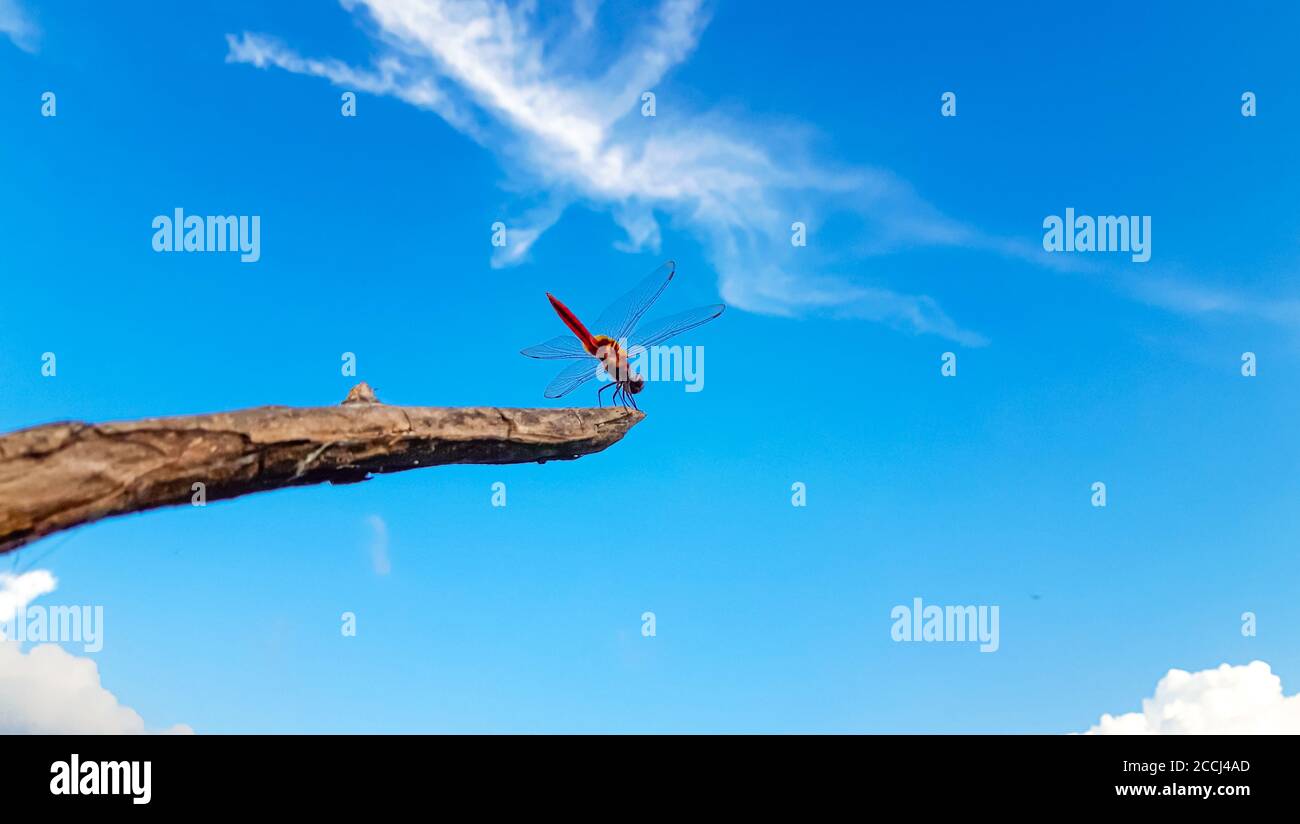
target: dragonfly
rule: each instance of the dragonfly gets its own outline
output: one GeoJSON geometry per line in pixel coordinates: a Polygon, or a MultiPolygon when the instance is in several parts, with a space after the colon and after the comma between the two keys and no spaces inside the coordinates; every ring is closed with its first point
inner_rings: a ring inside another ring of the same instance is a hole
{"type": "Polygon", "coordinates": [[[613,389],[612,402],[638,409],[635,396],[645,389],[646,377],[635,372],[628,361],[643,351],[716,318],[725,311],[725,305],[717,304],[695,308],[640,325],[641,319],[663,292],[675,274],[675,263],[669,260],[657,268],[600,314],[590,329],[562,302],[550,293],[546,295],[553,309],[571,332],[521,350],[522,355],[540,359],[566,359],[575,361],[560,372],[547,387],[544,394],[548,398],[563,397],[594,378],[603,375],[609,380],[597,393],[598,404],[603,405],[602,395],[606,389],[613,389]]]}

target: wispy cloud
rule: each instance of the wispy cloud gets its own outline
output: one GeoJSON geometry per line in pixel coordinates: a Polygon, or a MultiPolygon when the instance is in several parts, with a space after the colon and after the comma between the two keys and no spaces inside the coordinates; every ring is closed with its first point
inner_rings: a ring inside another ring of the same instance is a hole
{"type": "Polygon", "coordinates": [[[369,67],[357,68],[336,60],[304,58],[275,37],[256,33],[228,35],[228,61],[322,77],[342,87],[392,96],[436,113],[498,155],[516,187],[534,200],[508,223],[510,244],[494,253],[493,266],[507,266],[524,260],[533,244],[574,202],[608,211],[625,235],[618,249],[658,252],[663,221],[698,236],[718,273],[723,298],[742,309],[790,316],[817,312],[881,321],[912,332],[935,334],[974,346],[985,342],[981,336],[958,326],[930,296],[894,291],[880,274],[887,253],[914,246],[961,246],[1044,262],[1035,246],[991,237],[944,215],[891,173],[863,166],[842,167],[812,157],[806,130],[789,124],[751,122],[714,112],[686,112],[677,99],[658,99],[655,118],[641,116],[642,97],[694,51],[708,16],[699,0],[664,0],[645,14],[616,52],[593,42],[600,2],[574,0],[575,25],[546,27],[533,2],[511,7],[498,0],[341,0],[347,10],[364,13],[376,34],[376,56],[369,67]],[[817,247],[815,231],[831,218],[845,218],[861,228],[854,259],[840,259],[817,247]],[[814,238],[806,249],[791,246],[791,223],[805,222],[814,238]]]}
{"type": "Polygon", "coordinates": [[[36,53],[40,36],[40,30],[16,0],[0,0],[0,32],[7,36],[17,47],[30,53],[36,53]]]}
{"type": "Polygon", "coordinates": [[[1264,321],[1293,327],[1300,323],[1300,300],[1292,298],[1261,298],[1237,291],[1194,283],[1166,276],[1135,282],[1131,288],[1134,296],[1150,305],[1183,315],[1214,317],[1232,317],[1264,321]]]}
{"type": "Polygon", "coordinates": [[[366,521],[371,530],[370,554],[373,571],[378,575],[383,576],[388,575],[391,571],[391,560],[389,552],[389,534],[386,521],[380,515],[370,515],[366,521]]]}
{"type": "Polygon", "coordinates": [[[583,32],[590,31],[594,26],[598,10],[603,0],[573,0],[574,16],[579,26],[579,30],[583,32]]]}

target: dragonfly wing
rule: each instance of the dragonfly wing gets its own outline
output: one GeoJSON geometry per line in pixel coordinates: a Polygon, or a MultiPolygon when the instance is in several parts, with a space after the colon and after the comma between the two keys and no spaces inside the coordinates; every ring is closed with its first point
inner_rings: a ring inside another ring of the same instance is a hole
{"type": "Polygon", "coordinates": [[[548,398],[559,398],[571,392],[588,381],[596,377],[602,367],[599,360],[586,355],[583,360],[575,362],[567,366],[550,382],[545,391],[544,396],[548,398]]]}
{"type": "Polygon", "coordinates": [[[725,309],[723,303],[700,307],[655,320],[638,329],[636,333],[629,341],[629,347],[638,346],[647,348],[663,342],[684,332],[704,324],[721,315],[725,309]]]}
{"type": "Polygon", "coordinates": [[[604,334],[616,340],[620,340],[629,336],[640,319],[665,289],[675,273],[675,262],[668,260],[648,275],[632,289],[612,303],[597,319],[591,327],[591,331],[596,334],[604,334]]]}
{"type": "Polygon", "coordinates": [[[569,335],[561,335],[539,344],[521,350],[521,354],[529,357],[541,359],[554,359],[583,358],[590,357],[576,337],[569,335]]]}

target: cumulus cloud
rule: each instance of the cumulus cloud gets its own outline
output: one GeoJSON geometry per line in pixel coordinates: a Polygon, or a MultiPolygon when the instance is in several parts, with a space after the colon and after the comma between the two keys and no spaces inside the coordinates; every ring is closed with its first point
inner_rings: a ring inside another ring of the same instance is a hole
{"type": "Polygon", "coordinates": [[[1142,712],[1131,712],[1116,716],[1105,714],[1086,734],[1114,735],[1135,734],[1300,734],[1300,695],[1284,696],[1281,680],[1264,661],[1255,661],[1243,666],[1222,665],[1217,668],[1192,673],[1172,668],[1158,683],[1153,697],[1142,699],[1142,712]]]}
{"type": "MultiPolygon", "coordinates": [[[[91,659],[76,656],[53,644],[39,644],[24,653],[18,641],[5,639],[0,631],[0,734],[126,734],[146,732],[144,721],[135,711],[120,704],[114,695],[102,686],[97,665],[91,659]]],[[[0,573],[0,623],[11,621],[35,598],[54,591],[57,581],[47,570],[34,570],[20,575],[0,573]]],[[[187,725],[175,725],[165,733],[193,733],[187,725]]]]}
{"type": "Polygon", "coordinates": [[[814,159],[808,148],[807,130],[788,123],[750,122],[734,114],[686,111],[679,99],[658,99],[654,119],[641,116],[642,97],[692,54],[708,21],[701,0],[664,0],[644,13],[616,50],[596,41],[601,3],[578,0],[566,25],[548,25],[535,3],[507,4],[498,0],[342,0],[343,7],[364,17],[375,38],[376,55],[368,67],[354,67],[333,58],[305,58],[274,36],[249,32],[228,36],[228,61],[326,78],[337,86],[391,96],[434,112],[499,156],[515,190],[544,200],[508,220],[510,244],[493,253],[494,267],[525,261],[532,245],[574,202],[607,211],[626,236],[617,249],[658,253],[663,222],[678,226],[699,238],[718,274],[723,299],[744,310],[786,315],[817,313],[879,321],[910,332],[934,334],[974,346],[986,342],[979,334],[961,328],[930,296],[896,291],[883,281],[881,261],[887,253],[914,246],[958,246],[1046,262],[1036,245],[989,237],[944,215],[891,173],[863,166],[844,167],[814,159]],[[815,245],[795,249],[790,242],[792,222],[803,222],[812,234],[831,219],[857,226],[853,260],[838,260],[815,245]]]}
{"type": "Polygon", "coordinates": [[[0,0],[0,32],[7,36],[17,47],[30,53],[36,52],[40,34],[40,30],[16,0],[0,0]]]}
{"type": "MultiPolygon", "coordinates": [[[[73,655],[54,644],[41,644],[24,653],[16,641],[0,640],[0,734],[137,734],[146,732],[144,721],[137,712],[120,704],[114,695],[102,686],[97,666],[91,659],[73,655]]],[[[194,731],[186,725],[177,725],[163,732],[171,734],[188,734],[194,731]]]]}

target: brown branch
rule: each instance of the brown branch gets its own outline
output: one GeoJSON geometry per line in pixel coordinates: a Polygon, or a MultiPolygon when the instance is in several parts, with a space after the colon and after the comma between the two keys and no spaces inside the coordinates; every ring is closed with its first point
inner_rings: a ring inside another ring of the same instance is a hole
{"type": "Polygon", "coordinates": [[[644,414],[619,408],[589,409],[450,408],[389,406],[378,402],[363,382],[339,406],[312,408],[266,407],[231,412],[103,424],[55,423],[0,436],[0,554],[54,532],[115,515],[192,502],[201,484],[206,500],[218,500],[272,489],[329,482],[337,484],[364,481],[369,475],[447,464],[499,464],[572,459],[602,450],[621,439],[644,414]]]}

